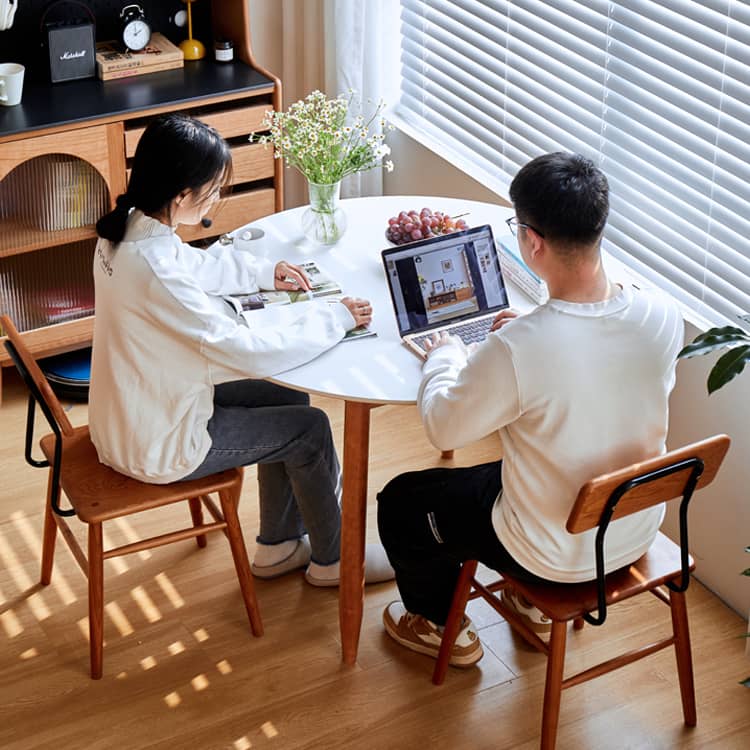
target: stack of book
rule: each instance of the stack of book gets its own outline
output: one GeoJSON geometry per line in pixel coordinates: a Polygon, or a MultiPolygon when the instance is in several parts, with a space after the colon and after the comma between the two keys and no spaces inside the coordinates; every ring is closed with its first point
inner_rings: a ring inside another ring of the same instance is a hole
{"type": "Polygon", "coordinates": [[[149,43],[143,50],[136,52],[124,48],[122,44],[114,41],[100,42],[96,44],[96,64],[98,77],[104,81],[183,67],[184,57],[182,50],[161,34],[153,33],[149,43]]]}
{"type": "Polygon", "coordinates": [[[501,270],[504,278],[513,282],[537,304],[543,304],[549,297],[546,283],[526,265],[522,258],[518,247],[517,240],[514,236],[509,235],[500,238],[496,241],[501,270]]]}

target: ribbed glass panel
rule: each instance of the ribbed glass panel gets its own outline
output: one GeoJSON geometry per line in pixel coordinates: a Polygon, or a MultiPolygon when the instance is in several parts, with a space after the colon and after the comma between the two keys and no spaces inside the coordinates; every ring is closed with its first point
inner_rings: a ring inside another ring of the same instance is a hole
{"type": "Polygon", "coordinates": [[[88,240],[42,250],[0,258],[0,311],[9,315],[14,321],[19,330],[24,331],[92,315],[94,308],[94,299],[92,263],[95,240],[88,240]]]}
{"type": "MultiPolygon", "coordinates": [[[[108,210],[108,192],[102,176],[86,161],[65,154],[51,154],[34,158],[19,165],[0,183],[0,220],[9,222],[11,232],[27,230],[55,231],[78,228],[93,224],[108,210]]],[[[15,244],[22,244],[18,236],[15,244]]]]}
{"type": "Polygon", "coordinates": [[[750,311],[750,3],[731,0],[563,0],[401,0],[402,95],[395,112],[411,129],[440,144],[439,151],[503,192],[524,162],[546,151],[562,149],[582,152],[602,166],[611,183],[612,211],[604,245],[609,251],[717,322],[750,311]]]}

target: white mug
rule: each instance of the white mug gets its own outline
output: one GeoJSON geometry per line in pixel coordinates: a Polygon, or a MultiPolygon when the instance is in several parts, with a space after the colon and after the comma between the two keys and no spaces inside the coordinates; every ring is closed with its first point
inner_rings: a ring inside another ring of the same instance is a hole
{"type": "Polygon", "coordinates": [[[233,243],[236,250],[249,252],[259,258],[265,257],[268,253],[268,247],[264,231],[257,227],[248,227],[234,236],[233,243]]]}
{"type": "Polygon", "coordinates": [[[18,105],[21,101],[25,67],[16,63],[4,63],[0,65],[0,106],[11,106],[18,105]]]}

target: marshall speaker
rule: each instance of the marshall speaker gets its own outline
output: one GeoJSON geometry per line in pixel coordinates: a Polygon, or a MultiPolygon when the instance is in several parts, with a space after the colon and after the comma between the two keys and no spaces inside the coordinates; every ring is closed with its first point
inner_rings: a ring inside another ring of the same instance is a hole
{"type": "Polygon", "coordinates": [[[40,25],[45,45],[49,51],[50,77],[53,83],[92,77],[95,75],[95,20],[92,12],[85,4],[76,0],[59,0],[50,4],[43,14],[40,25]],[[62,20],[47,21],[47,16],[52,9],[65,5],[70,5],[85,10],[86,17],[71,16],[62,20]]]}

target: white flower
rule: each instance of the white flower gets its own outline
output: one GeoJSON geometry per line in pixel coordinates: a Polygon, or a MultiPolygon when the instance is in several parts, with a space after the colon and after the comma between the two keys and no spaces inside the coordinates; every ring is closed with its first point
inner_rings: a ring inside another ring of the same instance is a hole
{"type": "Polygon", "coordinates": [[[390,154],[392,149],[387,145],[383,144],[376,147],[374,151],[375,158],[382,158],[390,154]]]}
{"type": "Polygon", "coordinates": [[[388,160],[383,165],[387,172],[392,172],[394,168],[394,165],[392,161],[388,160]]]}

